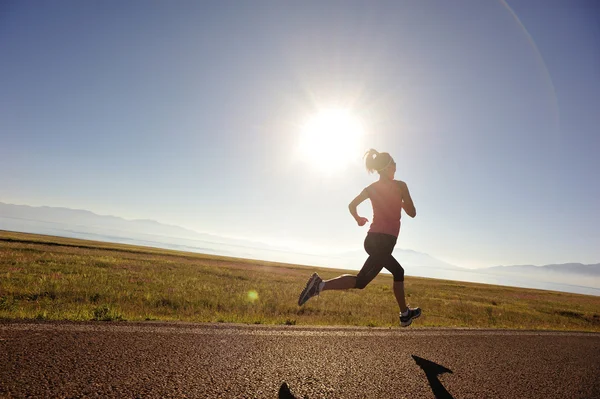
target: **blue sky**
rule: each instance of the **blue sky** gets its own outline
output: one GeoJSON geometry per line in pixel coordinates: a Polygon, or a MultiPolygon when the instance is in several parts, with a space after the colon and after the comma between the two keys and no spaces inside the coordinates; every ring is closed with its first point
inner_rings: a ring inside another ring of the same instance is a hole
{"type": "MultiPolygon", "coordinates": [[[[365,134],[360,146],[391,152],[398,165],[397,178],[407,181],[417,208],[417,219],[404,217],[398,247],[426,253],[459,266],[479,267],[503,264],[600,263],[600,5],[593,1],[418,1],[360,2],[346,1],[151,2],[14,1],[0,5],[0,202],[70,207],[135,219],[152,219],[205,232],[288,245],[296,251],[359,249],[367,229],[357,227],[347,209],[348,202],[376,177],[367,174],[356,153],[351,164],[327,173],[296,154],[302,124],[321,109],[343,108],[362,121],[365,134]]],[[[365,202],[358,211],[370,219],[370,205],[365,202]]]]}

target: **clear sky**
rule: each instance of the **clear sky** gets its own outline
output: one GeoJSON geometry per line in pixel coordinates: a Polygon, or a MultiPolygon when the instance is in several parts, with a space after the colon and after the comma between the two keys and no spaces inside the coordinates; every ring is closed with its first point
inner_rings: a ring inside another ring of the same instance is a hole
{"type": "MultiPolygon", "coordinates": [[[[376,176],[367,174],[359,158],[370,147],[391,153],[398,164],[396,178],[407,181],[417,208],[417,219],[404,217],[398,247],[423,252],[459,266],[478,267],[505,264],[600,263],[600,3],[594,0],[536,1],[344,1],[101,1],[3,1],[0,11],[0,202],[69,207],[134,219],[150,219],[211,233],[284,244],[301,251],[359,249],[367,229],[357,227],[346,206],[376,176]],[[305,124],[321,110],[342,109],[361,123],[362,137],[339,141],[352,143],[351,161],[325,167],[298,149],[305,124]]],[[[370,219],[372,210],[367,202],[358,211],[370,219]]]]}

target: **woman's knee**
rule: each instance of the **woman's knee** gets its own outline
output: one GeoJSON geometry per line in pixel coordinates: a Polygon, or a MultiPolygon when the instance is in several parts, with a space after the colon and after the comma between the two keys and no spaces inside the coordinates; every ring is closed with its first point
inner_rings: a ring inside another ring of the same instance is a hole
{"type": "Polygon", "coordinates": [[[404,280],[404,269],[400,266],[399,266],[392,271],[393,279],[394,282],[398,281],[399,282],[403,282],[404,280]]]}
{"type": "Polygon", "coordinates": [[[358,276],[357,275],[355,288],[358,289],[363,289],[369,284],[370,280],[365,278],[360,278],[360,276],[358,276]]]}

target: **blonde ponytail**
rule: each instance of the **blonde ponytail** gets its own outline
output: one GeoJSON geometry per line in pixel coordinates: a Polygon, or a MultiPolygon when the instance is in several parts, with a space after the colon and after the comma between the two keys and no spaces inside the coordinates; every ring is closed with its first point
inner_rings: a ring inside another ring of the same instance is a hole
{"type": "Polygon", "coordinates": [[[392,159],[391,155],[388,153],[380,153],[374,149],[370,149],[364,154],[366,170],[370,173],[376,172],[380,172],[384,169],[391,163],[392,159]]]}
{"type": "Polygon", "coordinates": [[[364,155],[366,168],[369,173],[373,173],[377,168],[376,167],[376,159],[379,154],[378,150],[373,149],[369,149],[364,155]]]}

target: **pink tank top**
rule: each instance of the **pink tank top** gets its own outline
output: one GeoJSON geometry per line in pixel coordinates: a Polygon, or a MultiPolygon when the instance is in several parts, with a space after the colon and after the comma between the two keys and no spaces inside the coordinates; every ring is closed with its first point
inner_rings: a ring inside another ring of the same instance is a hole
{"type": "Polygon", "coordinates": [[[373,212],[373,220],[370,226],[369,232],[389,234],[397,237],[399,235],[402,204],[402,196],[400,186],[396,180],[388,181],[382,181],[380,180],[368,186],[366,189],[372,204],[373,212]]]}

